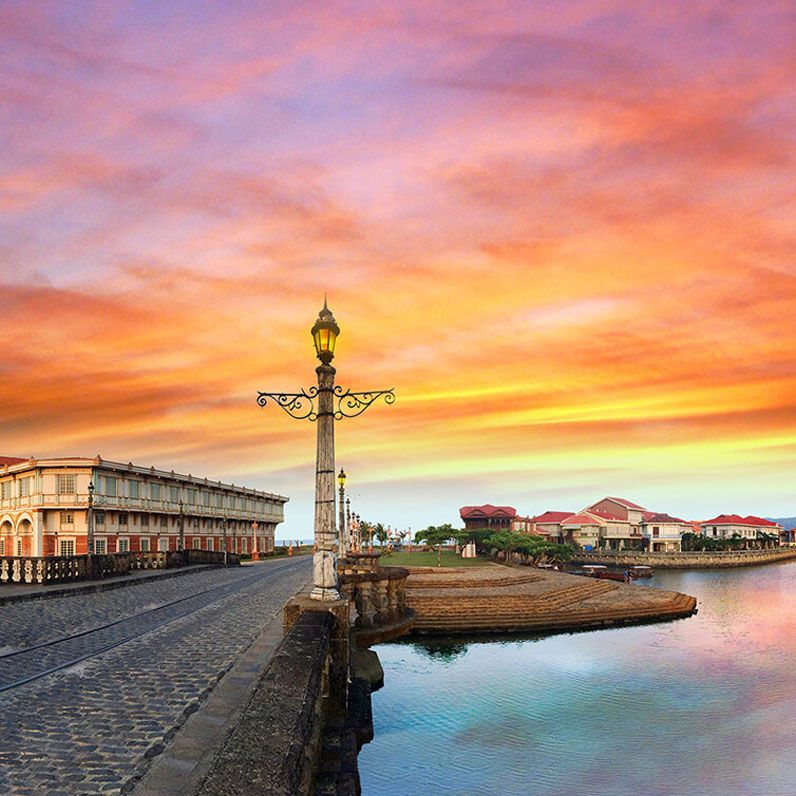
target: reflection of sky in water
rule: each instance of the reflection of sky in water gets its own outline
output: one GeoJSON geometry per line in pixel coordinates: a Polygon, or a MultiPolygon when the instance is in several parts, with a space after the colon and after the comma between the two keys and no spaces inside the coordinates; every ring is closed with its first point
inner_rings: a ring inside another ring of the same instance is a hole
{"type": "Polygon", "coordinates": [[[534,639],[465,643],[394,644],[377,647],[385,672],[385,686],[373,699],[376,738],[359,755],[364,796],[435,794],[528,794],[535,796],[796,796],[796,757],[792,751],[796,729],[796,562],[752,569],[659,573],[651,584],[692,594],[700,599],[698,616],[672,623],[534,639]]]}

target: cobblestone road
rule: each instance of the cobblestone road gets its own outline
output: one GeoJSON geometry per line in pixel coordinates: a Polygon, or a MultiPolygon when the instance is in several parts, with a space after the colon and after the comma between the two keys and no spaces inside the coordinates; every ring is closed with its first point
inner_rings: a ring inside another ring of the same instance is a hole
{"type": "MultiPolygon", "coordinates": [[[[199,609],[176,619],[166,611],[151,612],[121,625],[140,633],[149,616],[153,625],[169,617],[169,623],[81,663],[3,693],[0,698],[0,794],[73,794],[118,793],[128,790],[145,771],[150,760],[272,618],[278,614],[287,599],[306,583],[310,574],[310,558],[298,558],[227,570],[214,570],[118,590],[0,607],[0,637],[5,653],[127,617],[217,586],[226,587],[180,604],[199,609]]],[[[83,637],[87,654],[97,649],[97,634],[90,633],[83,637]]],[[[29,659],[21,675],[37,670],[29,652],[17,657],[29,659]]],[[[68,649],[81,650],[77,639],[68,649]]]]}

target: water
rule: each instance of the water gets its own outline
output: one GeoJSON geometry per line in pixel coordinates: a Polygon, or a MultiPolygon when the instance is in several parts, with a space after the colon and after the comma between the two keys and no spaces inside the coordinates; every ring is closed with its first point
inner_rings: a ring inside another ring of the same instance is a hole
{"type": "Polygon", "coordinates": [[[373,696],[375,739],[360,752],[359,763],[364,796],[460,794],[558,796],[796,796],[796,562],[744,569],[657,573],[648,584],[692,594],[700,600],[698,616],[664,624],[536,638],[460,642],[454,639],[389,644],[376,647],[385,671],[385,687],[373,696]]]}

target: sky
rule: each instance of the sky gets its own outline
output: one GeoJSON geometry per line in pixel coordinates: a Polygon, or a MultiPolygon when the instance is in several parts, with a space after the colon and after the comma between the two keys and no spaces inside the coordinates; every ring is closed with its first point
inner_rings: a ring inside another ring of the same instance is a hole
{"type": "Polygon", "coordinates": [[[579,509],[608,494],[692,520],[726,512],[795,516],[796,412],[796,8],[792,2],[240,2],[4,2],[0,4],[0,455],[95,455],[230,481],[290,496],[279,537],[311,537],[316,426],[255,403],[257,390],[294,391],[314,383],[316,362],[309,333],[326,293],[341,330],[335,361],[338,383],[355,390],[396,388],[396,403],[337,423],[337,464],[346,467],[351,504],[363,517],[402,529],[457,521],[460,505],[511,504],[522,514],[579,509]]]}

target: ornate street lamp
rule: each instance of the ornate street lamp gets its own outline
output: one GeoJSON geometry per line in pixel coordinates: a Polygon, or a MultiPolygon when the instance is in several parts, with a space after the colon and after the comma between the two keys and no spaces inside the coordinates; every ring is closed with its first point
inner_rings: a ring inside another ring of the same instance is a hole
{"type": "Polygon", "coordinates": [[[94,492],[95,486],[92,479],[88,485],[87,521],[87,551],[89,556],[93,555],[94,549],[93,505],[94,497],[94,492]]]}
{"type": "Polygon", "coordinates": [[[346,517],[345,524],[346,542],[349,546],[353,548],[354,544],[352,532],[351,520],[350,503],[350,499],[346,497],[345,505],[346,503],[346,517]]]}
{"type": "Polygon", "coordinates": [[[346,553],[347,544],[345,528],[344,503],[345,499],[345,488],[346,474],[342,466],[337,478],[339,486],[339,514],[338,537],[338,554],[340,558],[345,557],[346,553]]]}
{"type": "Polygon", "coordinates": [[[393,389],[367,392],[352,392],[334,384],[336,370],[331,364],[340,330],[325,300],[323,307],[311,331],[317,357],[322,363],[316,370],[318,384],[298,393],[280,393],[258,392],[257,403],[264,408],[271,399],[294,419],[307,419],[317,424],[314,534],[316,551],[313,558],[313,586],[310,597],[319,600],[339,600],[338,580],[335,551],[337,531],[336,527],[334,478],[335,470],[334,421],[357,416],[362,413],[380,397],[389,405],[395,401],[393,389]]]}
{"type": "Polygon", "coordinates": [[[257,533],[259,525],[257,521],[254,521],[251,523],[253,539],[252,560],[255,561],[259,560],[259,556],[257,538],[257,533]]]}

